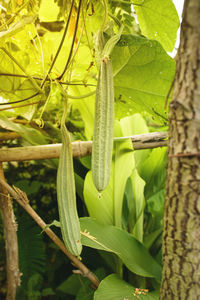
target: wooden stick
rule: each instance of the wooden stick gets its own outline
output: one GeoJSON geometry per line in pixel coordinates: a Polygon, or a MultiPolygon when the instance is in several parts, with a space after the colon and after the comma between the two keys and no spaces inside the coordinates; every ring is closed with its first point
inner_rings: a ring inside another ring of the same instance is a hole
{"type": "MultiPolygon", "coordinates": [[[[25,147],[21,147],[0,149],[0,161],[4,162],[13,161],[17,161],[36,160],[45,159],[58,158],[60,154],[61,144],[52,144],[48,145],[32,146],[25,147]]],[[[154,132],[152,133],[144,134],[127,137],[116,138],[115,141],[118,142],[122,141],[128,138],[131,138],[133,144],[133,148],[136,150],[143,149],[147,149],[159,147],[167,147],[167,140],[165,140],[168,136],[167,132],[154,132]]],[[[91,154],[92,148],[92,141],[77,141],[72,143],[73,156],[78,158],[86,156],[91,154]]]]}
{"type": "MultiPolygon", "coordinates": [[[[15,300],[17,287],[20,285],[20,275],[18,257],[18,249],[17,230],[17,226],[13,210],[12,202],[11,198],[7,194],[7,189],[0,183],[0,209],[2,214],[2,218],[4,230],[5,245],[6,257],[6,263],[7,289],[7,293],[6,300],[15,300]]],[[[0,163],[0,177],[1,181],[5,182],[5,179],[3,170],[2,163],[0,163]]]]}
{"type": "Polygon", "coordinates": [[[17,133],[15,132],[0,132],[0,141],[12,140],[17,139],[22,137],[17,133]]]}
{"type": "Polygon", "coordinates": [[[0,183],[14,199],[18,202],[35,221],[46,233],[51,239],[63,252],[71,261],[75,267],[79,269],[81,274],[85,277],[86,277],[91,281],[96,289],[99,285],[99,281],[95,275],[76,257],[71,254],[67,249],[63,243],[57,236],[50,228],[46,228],[47,225],[33,209],[29,204],[29,201],[26,194],[19,189],[15,187],[15,190],[11,187],[3,180],[0,177],[0,183]]]}

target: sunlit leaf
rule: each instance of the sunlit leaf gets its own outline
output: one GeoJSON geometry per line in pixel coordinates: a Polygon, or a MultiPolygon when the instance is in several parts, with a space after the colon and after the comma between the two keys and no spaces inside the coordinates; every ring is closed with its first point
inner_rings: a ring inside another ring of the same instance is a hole
{"type": "Polygon", "coordinates": [[[155,119],[164,124],[167,120],[167,113],[164,108],[165,100],[175,73],[175,63],[173,59],[167,55],[163,48],[157,41],[149,40],[145,38],[136,36],[127,35],[122,37],[117,47],[115,47],[112,53],[112,59],[115,76],[114,78],[115,94],[115,103],[116,115],[119,119],[123,116],[131,115],[136,112],[142,112],[146,111],[153,115],[155,119]],[[127,53],[122,52],[121,47],[128,47],[129,52],[127,64],[126,62],[127,57],[127,53]],[[121,67],[119,65],[119,57],[122,62],[121,67]],[[124,59],[120,57],[124,55],[124,59]]]}
{"type": "Polygon", "coordinates": [[[41,22],[49,22],[56,21],[59,13],[59,8],[55,2],[56,1],[50,0],[42,0],[40,5],[39,14],[39,18],[41,22]]]}
{"type": "Polygon", "coordinates": [[[142,34],[151,39],[158,40],[162,44],[166,51],[171,52],[175,45],[177,35],[177,31],[179,27],[179,18],[175,6],[171,0],[144,0],[141,6],[134,5],[134,8],[136,12],[138,21],[141,29],[142,30],[142,34]]]}

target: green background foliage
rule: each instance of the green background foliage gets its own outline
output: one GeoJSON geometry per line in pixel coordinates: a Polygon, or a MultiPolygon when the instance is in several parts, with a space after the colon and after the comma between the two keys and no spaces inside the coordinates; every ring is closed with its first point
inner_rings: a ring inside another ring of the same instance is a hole
{"type": "MultiPolygon", "coordinates": [[[[84,263],[102,280],[98,289],[94,291],[88,279],[76,274],[72,274],[73,267],[70,262],[15,202],[14,209],[18,225],[18,237],[20,270],[23,274],[21,286],[18,290],[17,299],[104,299],[108,300],[135,299],[134,293],[136,288],[149,290],[146,295],[140,294],[138,299],[158,299],[161,274],[161,242],[163,209],[165,186],[166,148],[151,149],[134,151],[130,139],[114,142],[111,176],[109,184],[100,197],[92,182],[91,163],[91,156],[74,160],[77,206],[81,224],[83,249],[81,256],[84,263]]],[[[98,32],[101,28],[105,12],[104,1],[83,1],[76,36],[74,36],[79,1],[75,1],[70,23],[63,44],[59,46],[65,31],[71,5],[71,1],[53,0],[19,0],[15,1],[1,1],[0,40],[0,133],[15,132],[19,134],[19,139],[2,142],[2,147],[19,147],[61,143],[60,124],[65,99],[64,94],[69,94],[66,125],[73,140],[92,140],[93,132],[95,94],[100,57],[98,42],[98,32]],[[64,75],[60,78],[68,59],[70,62],[64,75]],[[60,52],[53,66],[53,62],[59,48],[60,52]],[[70,54],[73,44],[72,57],[70,54]]],[[[175,74],[175,61],[166,53],[174,48],[179,21],[176,10],[171,0],[112,1],[106,1],[108,13],[104,29],[104,36],[106,40],[118,32],[120,24],[124,26],[123,32],[111,54],[114,76],[115,108],[115,138],[158,131],[166,131],[168,124],[168,104],[171,98],[165,101],[175,74]]],[[[59,219],[58,214],[56,194],[56,175],[58,164],[58,159],[49,160],[5,163],[4,167],[7,180],[28,194],[31,205],[47,224],[59,219]]],[[[0,258],[0,298],[4,300],[6,291],[5,270],[5,253],[1,251],[0,258]]],[[[2,222],[0,221],[0,247],[4,248],[2,222]]],[[[61,238],[60,228],[53,227],[54,232],[61,238]]]]}

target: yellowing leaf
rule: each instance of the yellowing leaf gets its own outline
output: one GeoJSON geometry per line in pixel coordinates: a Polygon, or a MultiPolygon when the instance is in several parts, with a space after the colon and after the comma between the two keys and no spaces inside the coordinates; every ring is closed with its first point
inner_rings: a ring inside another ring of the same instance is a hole
{"type": "Polygon", "coordinates": [[[41,22],[52,22],[57,20],[57,17],[59,13],[59,8],[56,3],[52,0],[42,0],[39,11],[39,18],[41,22]]]}

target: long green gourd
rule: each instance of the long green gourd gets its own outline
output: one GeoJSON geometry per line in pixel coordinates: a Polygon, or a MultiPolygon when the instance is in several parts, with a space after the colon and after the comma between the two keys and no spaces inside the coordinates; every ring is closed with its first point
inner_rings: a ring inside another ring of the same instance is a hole
{"type": "Polygon", "coordinates": [[[61,125],[62,144],[57,175],[57,195],[59,215],[61,227],[62,236],[65,244],[67,248],[72,254],[76,256],[80,256],[82,249],[80,229],[80,225],[76,205],[76,199],[75,186],[73,164],[72,150],[69,132],[67,130],[63,121],[61,125]]]}
{"type": "MultiPolygon", "coordinates": [[[[110,176],[112,159],[113,142],[114,120],[114,86],[113,79],[112,62],[110,58],[110,54],[115,45],[120,38],[123,27],[121,27],[118,33],[109,39],[105,45],[103,49],[101,58],[96,91],[95,104],[95,110],[94,131],[93,135],[92,158],[92,171],[93,181],[95,186],[99,192],[105,189],[108,184],[110,176]]],[[[102,46],[103,43],[103,34],[104,33],[100,32],[99,39],[102,46]]]]}

